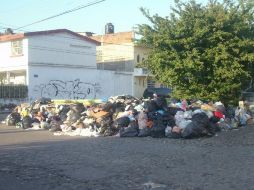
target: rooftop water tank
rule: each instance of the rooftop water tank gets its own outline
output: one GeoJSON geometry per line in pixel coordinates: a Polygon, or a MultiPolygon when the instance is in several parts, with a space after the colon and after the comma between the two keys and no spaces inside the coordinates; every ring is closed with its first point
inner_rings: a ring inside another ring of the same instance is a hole
{"type": "Polygon", "coordinates": [[[105,34],[110,34],[114,33],[114,25],[111,23],[107,23],[105,26],[105,34]]]}

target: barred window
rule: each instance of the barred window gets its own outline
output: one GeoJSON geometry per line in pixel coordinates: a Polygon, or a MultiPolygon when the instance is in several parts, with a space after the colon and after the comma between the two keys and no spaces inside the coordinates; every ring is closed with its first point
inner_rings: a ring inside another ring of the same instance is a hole
{"type": "Polygon", "coordinates": [[[155,86],[155,80],[151,78],[148,78],[147,83],[147,87],[150,88],[154,88],[155,86]]]}
{"type": "Polygon", "coordinates": [[[23,53],[23,41],[21,40],[17,40],[19,41],[12,41],[11,44],[11,52],[12,56],[16,56],[24,54],[23,53]]]}

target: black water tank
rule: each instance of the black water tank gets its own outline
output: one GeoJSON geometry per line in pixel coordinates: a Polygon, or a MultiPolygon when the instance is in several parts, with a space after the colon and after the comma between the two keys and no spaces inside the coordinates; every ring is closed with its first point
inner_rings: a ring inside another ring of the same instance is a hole
{"type": "Polygon", "coordinates": [[[5,34],[9,35],[10,34],[14,34],[13,30],[11,28],[7,28],[5,31],[5,34]]]}
{"type": "Polygon", "coordinates": [[[107,23],[105,26],[105,34],[110,34],[114,33],[114,25],[111,23],[107,23]]]}

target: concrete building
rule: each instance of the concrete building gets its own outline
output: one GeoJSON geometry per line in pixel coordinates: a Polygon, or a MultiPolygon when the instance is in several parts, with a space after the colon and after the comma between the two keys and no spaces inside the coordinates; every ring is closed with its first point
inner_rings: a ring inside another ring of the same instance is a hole
{"type": "Polygon", "coordinates": [[[148,87],[155,87],[160,85],[156,83],[151,75],[150,76],[147,70],[142,68],[138,68],[137,65],[146,59],[148,55],[150,50],[147,48],[140,46],[135,43],[135,32],[131,31],[130,32],[108,33],[104,35],[89,36],[89,38],[101,43],[101,45],[97,47],[96,52],[97,50],[97,56],[96,60],[97,64],[97,70],[108,70],[120,72],[131,72],[133,76],[132,82],[131,87],[132,85],[132,95],[138,97],[142,97],[144,90],[148,87]]]}
{"type": "Polygon", "coordinates": [[[69,99],[92,98],[106,98],[112,95],[125,94],[133,94],[133,89],[131,85],[133,82],[132,73],[128,72],[123,72],[111,70],[97,70],[96,59],[96,46],[100,44],[98,41],[65,29],[54,30],[35,32],[30,32],[19,34],[0,35],[0,69],[1,83],[6,84],[24,84],[28,86],[28,97],[30,101],[42,97],[49,97],[53,99],[69,99]]]}

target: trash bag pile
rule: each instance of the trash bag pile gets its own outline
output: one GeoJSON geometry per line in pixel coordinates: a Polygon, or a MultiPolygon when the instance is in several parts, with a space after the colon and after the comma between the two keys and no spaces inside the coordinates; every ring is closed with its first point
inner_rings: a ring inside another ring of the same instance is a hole
{"type": "Polygon", "coordinates": [[[1,104],[0,102],[0,111],[6,111],[13,110],[16,106],[16,104],[11,103],[5,104],[1,104]]]}
{"type": "Polygon", "coordinates": [[[253,124],[253,116],[243,105],[236,108],[232,107],[226,107],[220,102],[210,103],[205,103],[199,100],[190,102],[185,100],[168,102],[164,97],[155,97],[152,99],[138,99],[129,95],[118,96],[110,97],[106,102],[90,104],[91,105],[77,102],[57,104],[46,98],[42,98],[37,100],[31,104],[22,104],[16,107],[12,113],[8,115],[5,121],[7,125],[14,125],[18,128],[29,130],[35,130],[42,129],[51,131],[56,135],[83,136],[89,137],[108,136],[131,137],[145,137],[149,136],[155,138],[160,138],[164,137],[171,138],[183,138],[187,139],[191,138],[208,137],[213,136],[218,132],[222,130],[228,130],[251,124],[253,124]]]}

